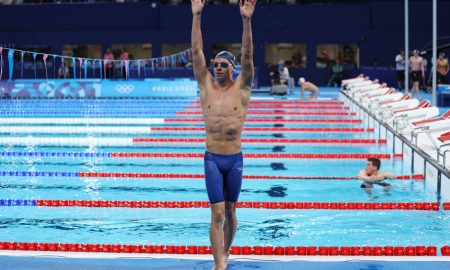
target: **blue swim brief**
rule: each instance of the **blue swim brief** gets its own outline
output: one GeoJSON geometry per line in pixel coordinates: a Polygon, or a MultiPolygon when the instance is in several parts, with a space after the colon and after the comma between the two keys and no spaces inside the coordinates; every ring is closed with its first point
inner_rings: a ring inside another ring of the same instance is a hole
{"type": "Polygon", "coordinates": [[[232,202],[237,202],[241,190],[243,166],[243,152],[235,154],[217,154],[206,151],[204,157],[206,190],[207,188],[208,197],[211,204],[227,201],[232,202]]]}

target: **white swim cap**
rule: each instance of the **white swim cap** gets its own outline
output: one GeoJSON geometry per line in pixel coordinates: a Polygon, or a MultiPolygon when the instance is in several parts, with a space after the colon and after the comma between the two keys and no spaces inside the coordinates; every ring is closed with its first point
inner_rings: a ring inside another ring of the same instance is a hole
{"type": "Polygon", "coordinates": [[[301,77],[299,79],[299,83],[304,83],[305,82],[305,78],[301,77]]]}

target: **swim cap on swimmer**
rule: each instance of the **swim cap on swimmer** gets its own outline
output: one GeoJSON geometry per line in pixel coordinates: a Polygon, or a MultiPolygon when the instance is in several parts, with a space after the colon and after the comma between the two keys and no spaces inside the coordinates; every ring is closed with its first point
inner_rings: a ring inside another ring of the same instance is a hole
{"type": "Polygon", "coordinates": [[[305,78],[301,77],[300,79],[299,77],[299,83],[304,83],[305,82],[305,78]]]}
{"type": "Polygon", "coordinates": [[[222,51],[218,53],[215,58],[223,58],[229,61],[230,63],[233,67],[234,69],[235,65],[235,57],[231,52],[227,51],[222,51]]]}
{"type": "Polygon", "coordinates": [[[414,51],[413,49],[413,54],[419,54],[419,50],[415,49],[414,51]]]}

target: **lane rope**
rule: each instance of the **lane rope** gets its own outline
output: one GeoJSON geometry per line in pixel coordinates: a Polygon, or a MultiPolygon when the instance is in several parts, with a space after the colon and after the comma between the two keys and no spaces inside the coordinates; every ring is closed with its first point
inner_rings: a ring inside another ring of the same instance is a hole
{"type": "MultiPolygon", "coordinates": [[[[375,129],[371,128],[363,129],[365,128],[313,128],[291,127],[292,128],[284,127],[244,127],[242,132],[300,132],[334,133],[373,133],[375,129]]],[[[185,132],[189,131],[204,132],[206,128],[202,127],[151,127],[152,132],[160,131],[169,132],[185,132]]]]}
{"type": "MultiPolygon", "coordinates": [[[[45,177],[80,177],[119,178],[159,178],[163,179],[174,178],[181,179],[179,178],[188,179],[204,179],[204,174],[191,174],[169,173],[144,173],[122,172],[74,172],[40,171],[35,171],[31,172],[27,171],[0,171],[0,176],[25,176],[36,177],[40,176],[45,177]]],[[[359,180],[351,176],[291,176],[269,175],[243,175],[243,179],[250,180],[359,180]]],[[[413,176],[407,175],[397,176],[395,180],[423,180],[424,176],[422,174],[412,175],[413,176]]]]}
{"type": "MultiPolygon", "coordinates": [[[[287,256],[438,256],[436,246],[427,246],[422,246],[324,246],[232,246],[230,252],[233,255],[264,255],[287,256]]],[[[0,250],[38,251],[55,252],[86,252],[95,253],[99,252],[106,253],[133,253],[156,254],[180,254],[201,255],[212,254],[212,250],[211,246],[184,245],[158,245],[153,244],[149,245],[133,244],[98,244],[56,243],[33,242],[0,242],[0,250]]],[[[441,247],[440,251],[442,256],[450,256],[450,246],[446,245],[441,247]]]]}
{"type": "MultiPolygon", "coordinates": [[[[266,112],[254,111],[249,111],[248,110],[247,115],[277,115],[281,116],[286,115],[290,115],[297,116],[295,115],[306,116],[312,115],[315,116],[356,116],[356,112],[333,112],[335,111],[329,112],[278,112],[270,111],[266,112]]],[[[179,111],[174,114],[179,115],[193,115],[195,116],[203,114],[203,112],[199,111],[179,111]]]]}
{"type": "MultiPolygon", "coordinates": [[[[242,138],[241,142],[245,144],[248,143],[255,143],[268,144],[266,143],[275,144],[303,144],[301,143],[310,144],[312,143],[329,144],[385,144],[388,142],[384,139],[379,140],[371,139],[292,139],[288,138],[284,139],[283,138],[271,139],[264,139],[242,138]]],[[[205,143],[205,138],[132,138],[133,143],[205,143]]]]}
{"type": "MultiPolygon", "coordinates": [[[[248,123],[340,123],[357,124],[361,124],[363,120],[359,119],[318,119],[320,118],[314,119],[313,118],[307,119],[308,118],[300,119],[292,119],[270,118],[250,118],[245,120],[247,124],[248,123]]],[[[202,118],[165,118],[165,123],[189,123],[193,122],[200,123],[204,122],[202,118]]]]}
{"type": "MultiPolygon", "coordinates": [[[[266,202],[268,201],[260,202],[251,201],[243,202],[236,202],[236,208],[269,209],[313,209],[317,210],[321,209],[342,210],[409,210],[432,211],[438,211],[440,208],[438,202],[266,202]]],[[[13,199],[0,199],[0,206],[8,207],[12,206],[49,207],[83,207],[106,208],[209,208],[211,204],[207,201],[136,201],[114,200],[53,200],[39,199],[35,200],[13,199]]]]}
{"type": "MultiPolygon", "coordinates": [[[[137,152],[86,153],[84,152],[28,152],[6,151],[0,152],[0,156],[31,157],[33,156],[38,157],[94,157],[117,158],[203,158],[204,154],[202,153],[159,153],[137,152]]],[[[365,159],[372,157],[382,159],[391,159],[391,154],[373,154],[357,153],[353,154],[345,153],[320,153],[316,154],[312,153],[245,153],[243,158],[258,158],[281,159],[365,159]]],[[[395,154],[394,158],[402,158],[402,154],[395,154]]]]}
{"type": "MultiPolygon", "coordinates": [[[[303,159],[366,159],[372,157],[382,159],[390,159],[392,155],[388,154],[342,154],[320,153],[316,154],[312,153],[291,154],[281,153],[246,153],[243,158],[270,158],[303,159]]],[[[119,158],[203,158],[204,153],[157,153],[135,152],[113,152],[110,157],[119,158]]],[[[401,156],[397,154],[396,158],[401,158],[401,156]]]]}

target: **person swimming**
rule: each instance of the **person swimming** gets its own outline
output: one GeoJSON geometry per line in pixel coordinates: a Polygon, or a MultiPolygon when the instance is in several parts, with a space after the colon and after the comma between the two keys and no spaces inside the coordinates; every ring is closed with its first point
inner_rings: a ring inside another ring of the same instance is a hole
{"type": "Polygon", "coordinates": [[[365,181],[361,184],[361,188],[373,188],[374,184],[381,186],[385,188],[392,188],[391,184],[384,182],[385,180],[390,179],[396,179],[395,175],[389,172],[379,172],[381,165],[381,161],[377,158],[368,158],[367,161],[365,170],[361,170],[357,176],[357,179],[365,181]]]}

